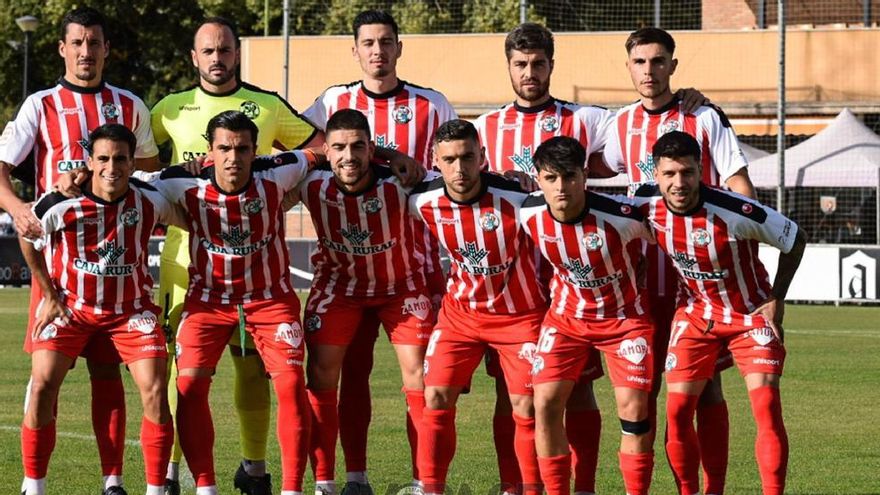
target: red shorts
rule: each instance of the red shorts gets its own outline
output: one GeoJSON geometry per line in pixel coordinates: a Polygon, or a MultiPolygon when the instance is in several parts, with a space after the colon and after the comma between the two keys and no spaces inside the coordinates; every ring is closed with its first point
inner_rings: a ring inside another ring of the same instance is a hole
{"type": "Polygon", "coordinates": [[[612,385],[649,391],[652,386],[654,357],[651,348],[653,337],[653,325],[648,317],[621,319],[596,319],[584,320],[548,312],[543,322],[532,374],[533,384],[541,383],[578,380],[587,362],[586,355],[594,349],[602,351],[605,355],[612,385]]]}
{"type": "MultiPolygon", "coordinates": [[[[293,370],[301,372],[304,358],[303,338],[304,334],[299,318],[300,306],[298,297],[293,293],[273,299],[250,302],[242,305],[246,331],[253,337],[256,348],[268,373],[273,373],[293,370]]],[[[189,296],[185,301],[179,329],[177,335],[177,369],[200,368],[215,368],[233,332],[239,332],[239,305],[224,305],[205,303],[189,296]]]]}
{"type": "Polygon", "coordinates": [[[143,359],[158,358],[167,358],[167,350],[165,346],[165,336],[158,322],[159,308],[147,300],[141,311],[136,314],[107,314],[99,315],[78,310],[71,310],[69,324],[63,324],[57,319],[42,329],[38,338],[31,342],[31,351],[44,350],[56,351],[74,359],[79,356],[94,337],[101,337],[103,342],[111,342],[115,350],[126,364],[143,359]]]}
{"type": "Polygon", "coordinates": [[[416,345],[425,346],[435,321],[435,316],[430,298],[425,290],[389,296],[354,297],[329,294],[320,289],[312,288],[306,306],[304,319],[307,345],[331,345],[346,346],[352,343],[367,312],[375,312],[393,344],[416,345]]]}
{"type": "Polygon", "coordinates": [[[782,375],[786,352],[784,346],[775,337],[770,329],[766,327],[746,328],[708,322],[698,317],[687,314],[684,308],[680,308],[675,314],[665,366],[667,382],[689,382],[712,378],[715,372],[719,352],[726,347],[730,352],[743,376],[750,373],[764,373],[782,375]]]}
{"type": "Polygon", "coordinates": [[[447,299],[441,307],[437,324],[428,344],[425,357],[425,386],[453,386],[467,388],[474,372],[488,348],[498,351],[500,363],[510,394],[531,395],[530,369],[536,346],[539,328],[544,314],[544,309],[516,315],[480,313],[461,308],[447,299]]]}
{"type": "MultiPolygon", "coordinates": [[[[655,377],[659,377],[664,371],[665,364],[671,328],[677,307],[677,298],[655,296],[650,299],[650,310],[655,330],[653,346],[654,358],[655,377]]],[[[714,373],[719,373],[733,366],[733,358],[726,346],[722,346],[719,350],[714,373]]]]}
{"type": "MultiPolygon", "coordinates": [[[[600,353],[597,349],[593,349],[588,354],[586,364],[577,380],[577,383],[590,383],[604,376],[604,370],[602,365],[600,353]]],[[[485,359],[486,371],[489,376],[495,379],[501,378],[503,374],[498,353],[492,348],[488,348],[485,354],[485,359]]]]}

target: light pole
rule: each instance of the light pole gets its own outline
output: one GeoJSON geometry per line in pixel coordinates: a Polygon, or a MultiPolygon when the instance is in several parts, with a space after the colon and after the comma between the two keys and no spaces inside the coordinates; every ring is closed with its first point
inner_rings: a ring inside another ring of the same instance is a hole
{"type": "Polygon", "coordinates": [[[23,73],[23,87],[22,100],[28,97],[28,73],[29,51],[29,47],[32,33],[36,30],[39,24],[39,19],[31,15],[27,15],[17,18],[15,21],[18,26],[24,33],[23,58],[24,56],[23,73]]]}

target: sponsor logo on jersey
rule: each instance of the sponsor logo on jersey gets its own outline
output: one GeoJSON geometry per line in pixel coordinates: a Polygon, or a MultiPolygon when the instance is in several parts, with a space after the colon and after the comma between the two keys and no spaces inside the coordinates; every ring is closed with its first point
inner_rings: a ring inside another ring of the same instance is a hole
{"type": "Polygon", "coordinates": [[[690,235],[692,241],[696,246],[700,247],[704,247],[708,245],[711,241],[711,237],[708,231],[701,228],[699,228],[692,231],[690,235]]]}
{"type": "Polygon", "coordinates": [[[132,208],[125,209],[121,215],[121,220],[124,226],[131,227],[136,225],[140,222],[141,216],[140,211],[137,209],[132,207],[132,208]]]}
{"type": "Polygon", "coordinates": [[[371,197],[365,199],[362,204],[362,208],[365,213],[370,214],[376,213],[382,210],[384,204],[380,198],[376,197],[371,197]]]}
{"type": "Polygon", "coordinates": [[[221,246],[207,239],[202,238],[200,241],[201,246],[210,252],[222,255],[243,256],[252,254],[262,249],[270,243],[270,239],[267,238],[261,239],[255,243],[249,245],[239,246],[221,246]]]}
{"type": "Polygon", "coordinates": [[[306,318],[305,323],[305,330],[308,332],[314,332],[320,330],[322,326],[322,321],[320,316],[316,314],[312,314],[306,318]]]}
{"type": "Polygon", "coordinates": [[[486,276],[498,274],[505,272],[511,266],[512,262],[508,261],[499,265],[480,266],[480,263],[485,259],[488,254],[487,249],[478,248],[476,242],[466,242],[465,247],[456,249],[456,252],[465,260],[463,261],[451,257],[451,261],[463,271],[467,273],[486,276]]]}
{"type": "Polygon", "coordinates": [[[400,105],[395,108],[393,112],[393,117],[396,122],[400,124],[406,124],[410,122],[413,117],[413,112],[411,108],[404,105],[400,105]]]}
{"type": "Polygon", "coordinates": [[[600,235],[596,233],[588,233],[583,239],[583,243],[585,248],[589,251],[595,251],[600,249],[604,245],[604,241],[600,235]]]}
{"type": "Polygon", "coordinates": [[[480,218],[480,227],[485,231],[492,231],[496,230],[500,226],[500,222],[497,216],[492,212],[485,212],[480,218]]]}
{"type": "Polygon", "coordinates": [[[562,266],[566,268],[569,272],[568,274],[559,273],[561,278],[570,284],[582,289],[594,289],[602,287],[622,278],[623,278],[623,273],[619,271],[602,277],[595,278],[589,277],[593,270],[592,266],[583,263],[579,260],[575,259],[567,262],[563,262],[562,266]]]}
{"type": "Polygon", "coordinates": [[[129,319],[127,325],[127,332],[137,331],[145,335],[153,333],[158,325],[158,319],[156,315],[150,311],[143,311],[145,312],[132,315],[129,319]]]}
{"type": "Polygon", "coordinates": [[[771,328],[767,327],[760,328],[753,328],[747,332],[747,336],[750,337],[757,343],[761,346],[765,346],[775,339],[775,336],[771,328]]]}
{"type": "Polygon", "coordinates": [[[349,224],[347,228],[342,228],[337,231],[347,240],[349,244],[342,243],[334,241],[328,238],[321,239],[321,244],[332,250],[347,254],[363,256],[377,254],[388,250],[396,245],[396,239],[392,239],[380,244],[374,245],[368,245],[363,243],[372,235],[371,231],[361,229],[360,225],[349,224]]]}
{"type": "Polygon", "coordinates": [[[642,174],[646,176],[653,177],[655,166],[654,160],[652,154],[647,154],[645,161],[640,161],[636,163],[636,167],[642,174]]]}
{"type": "Polygon", "coordinates": [[[90,146],[89,140],[87,138],[83,138],[83,139],[78,140],[77,143],[81,148],[84,152],[85,154],[89,154],[89,150],[90,146]]]}
{"type": "Polygon", "coordinates": [[[198,111],[200,110],[200,106],[198,105],[185,104],[178,107],[178,111],[198,111]]]}
{"type": "Polygon", "coordinates": [[[248,100],[241,103],[240,107],[240,111],[252,120],[257,118],[260,114],[260,108],[258,104],[252,101],[248,100]]]}
{"type": "Polygon", "coordinates": [[[693,280],[720,280],[726,278],[729,273],[727,269],[715,272],[703,272],[694,270],[698,262],[696,258],[691,257],[684,253],[676,251],[671,257],[672,259],[680,269],[684,277],[693,280]]]}
{"type": "Polygon", "coordinates": [[[60,160],[56,163],[57,171],[63,173],[69,172],[75,170],[86,167],[86,160],[60,160]]]}
{"type": "Polygon", "coordinates": [[[275,342],[283,342],[294,348],[299,348],[302,343],[304,335],[303,329],[298,322],[295,321],[290,323],[280,323],[277,328],[274,339],[275,342]]]}
{"type": "Polygon", "coordinates": [[[665,362],[665,369],[667,372],[675,369],[678,363],[677,357],[673,352],[668,352],[665,362]]]}
{"type": "Polygon", "coordinates": [[[105,243],[103,247],[99,246],[93,251],[100,256],[106,263],[111,264],[115,263],[127,250],[127,248],[120,246],[114,241],[109,241],[105,243]]]}
{"type": "Polygon", "coordinates": [[[222,232],[218,235],[228,246],[242,246],[252,233],[250,230],[244,230],[238,226],[232,226],[228,232],[222,232]]]}
{"type": "Polygon", "coordinates": [[[514,165],[516,169],[530,174],[534,174],[533,159],[533,154],[531,146],[522,146],[520,153],[515,154],[508,157],[514,165]]]}
{"type": "Polygon", "coordinates": [[[398,149],[398,145],[392,141],[388,140],[387,136],[384,134],[380,135],[377,135],[375,139],[375,145],[380,148],[394,150],[398,149]]]}
{"type": "Polygon", "coordinates": [[[559,127],[559,121],[555,115],[548,115],[541,119],[540,124],[541,129],[545,132],[555,132],[559,127]]]}
{"type": "Polygon", "coordinates": [[[190,161],[194,160],[199,157],[208,155],[206,152],[190,151],[183,151],[181,154],[183,161],[190,161]]]}
{"type": "Polygon", "coordinates": [[[250,215],[254,215],[259,213],[264,209],[265,204],[262,198],[252,198],[245,201],[243,205],[243,209],[246,214],[250,215]]]}
{"type": "Polygon", "coordinates": [[[649,348],[646,339],[639,337],[635,339],[626,339],[620,343],[617,353],[618,356],[622,357],[633,364],[640,364],[649,353],[649,348]]]}
{"type": "Polygon", "coordinates": [[[350,243],[356,246],[361,246],[372,234],[372,232],[368,230],[363,230],[359,225],[353,224],[349,224],[347,229],[345,228],[341,228],[337,231],[350,243]]]}
{"type": "Polygon", "coordinates": [[[120,110],[119,106],[113,103],[107,102],[102,105],[101,110],[103,116],[107,119],[115,119],[120,115],[120,110]]]}
{"type": "Polygon", "coordinates": [[[455,250],[472,265],[479,265],[484,258],[488,255],[488,251],[486,249],[478,248],[476,242],[466,242],[464,247],[455,250]]]}
{"type": "Polygon", "coordinates": [[[679,122],[674,120],[667,120],[661,124],[658,130],[659,134],[664,134],[675,131],[679,130],[680,126],[679,122]]]}
{"type": "Polygon", "coordinates": [[[421,294],[417,297],[409,297],[405,298],[402,308],[402,315],[410,314],[425,322],[431,313],[432,305],[431,300],[423,294],[421,294]]]}

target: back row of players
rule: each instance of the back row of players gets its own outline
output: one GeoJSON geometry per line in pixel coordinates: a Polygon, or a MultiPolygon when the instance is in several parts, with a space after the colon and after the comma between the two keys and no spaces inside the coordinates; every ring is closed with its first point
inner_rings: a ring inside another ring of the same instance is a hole
{"type": "MultiPolygon", "coordinates": [[[[604,350],[616,392],[623,436],[619,461],[628,493],[647,493],[652,468],[657,372],[671,327],[667,453],[681,493],[699,493],[698,468],[703,461],[706,493],[722,493],[727,459],[727,411],[718,388],[697,402],[703,387],[712,380],[719,348],[729,348],[746,378],[762,443],[755,446],[765,493],[782,493],[787,453],[778,389],[784,354],[778,329],[783,297],[798,262],[804,238],[791,222],[745,198],[698,185],[699,180],[754,195],[735,136],[723,114],[708,105],[689,110],[668,88],[676,64],[672,37],[658,29],[642,29],[627,38],[628,66],[641,100],[616,113],[554,100],[548,92],[553,63],[553,36],[543,27],[527,23],[512,31],[504,44],[516,102],[468,124],[460,120],[441,94],[400,81],[395,68],[402,49],[393,18],[381,12],[365,11],[354,20],[354,54],[364,71],[364,81],[328,89],[305,114],[323,134],[276,97],[234,79],[239,53],[233,26],[223,19],[210,19],[196,32],[192,59],[200,74],[200,86],[162,100],[153,110],[153,130],[160,143],[171,140],[175,163],[204,152],[201,134],[208,121],[208,152],[215,164],[196,178],[177,168],[117,190],[126,174],[111,167],[104,175],[96,160],[139,157],[143,168],[156,167],[144,106],[133,95],[103,83],[99,74],[108,47],[98,13],[82,8],[67,15],[59,44],[67,69],[57,88],[33,95],[4,134],[0,194],[23,236],[68,228],[71,235],[51,237],[57,250],[46,276],[34,275],[47,294],[62,291],[47,311],[74,310],[51,325],[45,308],[28,335],[35,335],[31,396],[22,430],[26,493],[42,493],[54,436],[54,406],[61,377],[86,343],[94,360],[116,368],[112,342],[119,346],[146,399],[142,437],[149,493],[175,493],[176,463],[165,469],[172,428],[154,385],[165,382],[164,366],[137,373],[131,363],[164,360],[153,341],[162,329],[142,287],[148,286],[142,258],[151,221],[173,222],[173,209],[150,216],[142,202],[178,204],[191,239],[180,236],[177,251],[192,254],[194,263],[179,257],[170,233],[162,263],[164,330],[177,328],[177,426],[199,493],[215,493],[208,387],[219,355],[237,326],[251,334],[278,395],[284,493],[299,493],[308,449],[320,493],[333,493],[337,431],[346,454],[347,491],[366,492],[366,422],[355,411],[369,410],[368,374],[379,321],[383,322],[398,355],[407,399],[414,476],[428,493],[441,493],[454,449],[454,405],[486,349],[493,348],[494,373],[509,390],[510,406],[499,400],[494,427],[501,479],[511,492],[568,493],[572,460],[576,492],[593,492],[600,422],[588,381],[602,374],[594,349],[604,350]],[[295,190],[312,215],[319,238],[314,282],[302,328],[286,270],[281,193],[295,190]],[[83,165],[86,155],[79,145],[91,129],[114,121],[136,130],[137,146],[118,129],[102,127],[90,142],[89,166],[95,175],[77,201],[49,195],[37,206],[38,220],[9,195],[8,170],[36,148],[38,192],[48,190],[61,171],[83,165]],[[634,187],[658,179],[663,197],[646,187],[632,202],[584,192],[585,166],[594,174],[627,172],[634,187]],[[374,139],[383,158],[407,170],[409,186],[418,167],[432,164],[443,173],[409,189],[371,162],[374,139]],[[756,239],[775,245],[785,252],[772,290],[757,257],[756,239]],[[516,184],[480,171],[486,164],[490,170],[536,173],[544,195],[527,196],[516,184]],[[319,145],[326,138],[323,149],[251,163],[256,149],[319,145]],[[669,257],[647,250],[648,291],[636,284],[643,258],[642,241],[654,238],[669,257]],[[438,268],[436,245],[438,238],[454,262],[447,282],[438,268]],[[548,293],[541,261],[533,255],[536,246],[555,269],[548,293]],[[165,276],[176,260],[192,274],[191,283],[165,276]],[[60,339],[73,328],[70,319],[103,329],[60,339]],[[687,283],[676,306],[674,268],[687,283]],[[302,381],[303,339],[308,347],[307,392],[302,381]],[[186,299],[185,320],[179,327],[171,318],[186,299]],[[136,352],[123,333],[141,330],[136,352]],[[323,153],[331,166],[308,171],[323,153]],[[109,154],[94,151],[112,143],[125,144],[109,154]],[[240,109],[259,129],[248,124],[228,109],[240,109]],[[137,200],[139,215],[118,205],[137,200]],[[701,412],[699,436],[692,424],[695,409],[701,412]],[[432,314],[443,296],[436,326],[432,314]],[[119,229],[85,228],[100,223],[119,229]],[[408,213],[424,221],[410,225],[408,213]]],[[[269,493],[270,479],[264,468],[269,388],[258,383],[263,373],[245,338],[237,343],[237,376],[252,380],[236,387],[244,457],[234,482],[244,493],[269,493]]],[[[121,493],[121,439],[117,414],[96,414],[109,420],[95,425],[107,493],[121,493]]]]}

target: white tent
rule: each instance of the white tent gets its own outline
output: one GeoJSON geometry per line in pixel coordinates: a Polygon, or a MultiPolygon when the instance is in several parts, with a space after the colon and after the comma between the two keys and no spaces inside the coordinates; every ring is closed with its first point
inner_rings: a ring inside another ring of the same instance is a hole
{"type": "MultiPolygon", "coordinates": [[[[786,187],[801,186],[824,187],[877,187],[880,180],[880,136],[860,122],[849,109],[844,109],[832,122],[829,126],[804,142],[785,150],[785,183],[786,187]]],[[[750,175],[755,187],[776,187],[778,183],[778,154],[771,154],[750,163],[750,175]]]]}

